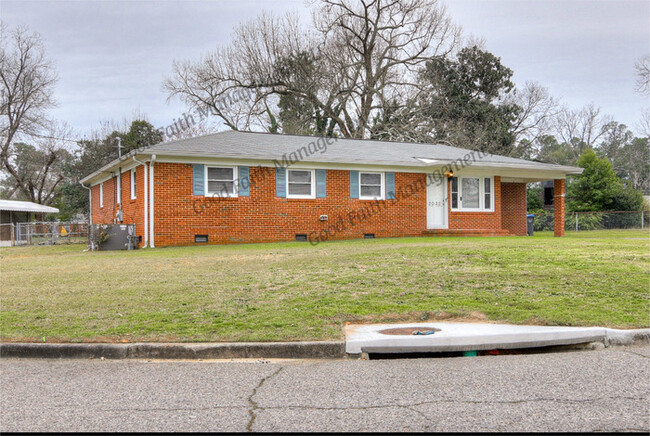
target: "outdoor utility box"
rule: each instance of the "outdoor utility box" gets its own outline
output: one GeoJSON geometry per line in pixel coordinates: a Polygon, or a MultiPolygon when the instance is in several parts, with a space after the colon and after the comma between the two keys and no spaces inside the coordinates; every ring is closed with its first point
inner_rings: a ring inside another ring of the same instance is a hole
{"type": "Polygon", "coordinates": [[[131,250],[137,247],[137,237],[135,234],[135,224],[99,224],[92,225],[90,238],[91,242],[91,246],[93,250],[131,250]]]}
{"type": "Polygon", "coordinates": [[[528,214],[527,217],[527,235],[529,236],[533,236],[534,232],[534,214],[528,214]]]}

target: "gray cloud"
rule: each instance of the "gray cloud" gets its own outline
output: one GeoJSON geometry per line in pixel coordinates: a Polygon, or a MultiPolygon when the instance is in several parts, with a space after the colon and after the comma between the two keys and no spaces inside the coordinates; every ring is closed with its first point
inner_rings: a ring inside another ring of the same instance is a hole
{"type": "MultiPolygon", "coordinates": [[[[233,25],[256,16],[263,8],[281,13],[288,10],[297,10],[308,20],[309,13],[303,0],[264,2],[247,0],[231,1],[83,1],[57,1],[1,0],[1,19],[11,27],[25,24],[44,36],[49,56],[55,61],[60,78],[56,93],[59,105],[53,116],[67,121],[84,135],[101,120],[128,117],[136,111],[146,114],[155,126],[167,125],[185,109],[179,102],[166,103],[166,96],[161,90],[162,78],[170,72],[173,59],[196,59],[217,45],[228,43],[233,25]]],[[[634,93],[633,62],[649,52],[650,30],[650,3],[646,1],[556,1],[456,0],[447,4],[452,17],[463,26],[466,32],[485,39],[487,48],[501,58],[504,63],[515,71],[515,82],[537,81],[548,87],[551,93],[576,109],[593,101],[618,120],[632,127],[639,118],[642,106],[648,106],[648,100],[634,93]]]]}

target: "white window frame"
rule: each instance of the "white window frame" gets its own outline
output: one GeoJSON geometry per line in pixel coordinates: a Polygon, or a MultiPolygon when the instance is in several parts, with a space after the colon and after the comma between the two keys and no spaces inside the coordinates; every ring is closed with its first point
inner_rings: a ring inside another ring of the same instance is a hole
{"type": "Polygon", "coordinates": [[[287,169],[286,174],[285,187],[286,191],[286,198],[301,199],[312,199],[316,198],[316,175],[314,169],[307,169],[296,168],[292,169],[287,169]],[[311,180],[310,195],[291,195],[289,192],[289,183],[290,173],[291,171],[310,172],[311,174],[311,180]]]}
{"type": "Polygon", "coordinates": [[[130,199],[133,200],[137,198],[136,185],[136,178],[135,180],[136,174],[136,168],[134,168],[130,170],[130,199]]]}
{"type": "MultiPolygon", "coordinates": [[[[458,181],[458,207],[455,208],[451,207],[451,211],[464,212],[494,212],[495,193],[494,176],[478,176],[468,175],[466,176],[455,176],[458,181]],[[479,208],[464,208],[462,200],[463,195],[462,190],[462,178],[473,179],[479,179],[479,208]],[[485,179],[490,179],[490,203],[489,207],[485,207],[485,179]]],[[[452,206],[452,189],[450,185],[449,194],[449,202],[452,206]]]]}
{"type": "Polygon", "coordinates": [[[234,166],[222,165],[205,165],[204,181],[205,183],[204,188],[205,196],[208,197],[234,198],[238,197],[238,189],[239,185],[238,180],[238,167],[234,166]],[[233,170],[233,192],[228,194],[224,196],[217,192],[210,192],[208,188],[208,168],[226,169],[225,168],[233,170]]]}
{"type": "Polygon", "coordinates": [[[367,171],[359,171],[358,175],[359,179],[358,178],[359,198],[361,200],[385,200],[385,172],[367,171]],[[362,174],[380,174],[380,197],[368,196],[362,196],[361,191],[361,178],[362,174]]]}
{"type": "Polygon", "coordinates": [[[104,207],[104,197],[103,182],[99,184],[99,207],[102,208],[104,207]]]}

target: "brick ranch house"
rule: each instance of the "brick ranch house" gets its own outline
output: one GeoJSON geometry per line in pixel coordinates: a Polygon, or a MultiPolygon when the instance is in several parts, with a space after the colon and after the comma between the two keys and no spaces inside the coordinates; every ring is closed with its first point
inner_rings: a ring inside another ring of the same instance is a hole
{"type": "Polygon", "coordinates": [[[199,137],[163,143],[130,152],[84,178],[81,183],[90,188],[91,224],[135,224],[140,247],[306,240],[313,243],[336,239],[437,235],[478,235],[491,236],[526,235],[526,182],[554,181],[555,236],[564,235],[564,191],[566,175],[582,173],[582,169],[485,154],[438,144],[419,144],[228,131],[199,137]]]}

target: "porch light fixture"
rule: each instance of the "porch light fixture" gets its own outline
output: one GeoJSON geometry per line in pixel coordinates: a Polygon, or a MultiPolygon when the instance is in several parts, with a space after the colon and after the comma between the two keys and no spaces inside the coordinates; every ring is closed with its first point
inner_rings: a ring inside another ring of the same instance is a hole
{"type": "Polygon", "coordinates": [[[448,178],[450,178],[454,176],[454,174],[453,170],[448,170],[448,171],[444,173],[446,174],[448,178]]]}

